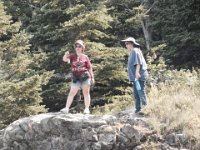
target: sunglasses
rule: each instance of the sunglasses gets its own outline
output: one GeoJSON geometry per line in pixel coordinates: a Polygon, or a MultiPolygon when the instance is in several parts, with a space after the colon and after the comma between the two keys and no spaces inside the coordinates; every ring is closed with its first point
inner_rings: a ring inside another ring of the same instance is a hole
{"type": "Polygon", "coordinates": [[[80,45],[76,45],[75,48],[82,48],[82,46],[80,45]]]}
{"type": "Polygon", "coordinates": [[[129,45],[130,43],[129,42],[125,42],[125,45],[129,45]]]}

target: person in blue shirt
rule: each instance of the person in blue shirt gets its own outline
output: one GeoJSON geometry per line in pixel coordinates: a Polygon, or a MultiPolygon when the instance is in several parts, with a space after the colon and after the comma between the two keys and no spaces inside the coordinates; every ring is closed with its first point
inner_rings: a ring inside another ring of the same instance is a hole
{"type": "Polygon", "coordinates": [[[136,41],[133,37],[130,37],[121,41],[124,42],[127,49],[129,53],[128,62],[128,76],[129,80],[133,85],[134,94],[135,102],[135,113],[140,113],[142,105],[147,105],[147,99],[145,87],[146,83],[148,77],[147,64],[142,53],[140,49],[140,44],[136,42],[136,41]],[[137,84],[139,81],[139,89],[137,85],[137,84]]]}

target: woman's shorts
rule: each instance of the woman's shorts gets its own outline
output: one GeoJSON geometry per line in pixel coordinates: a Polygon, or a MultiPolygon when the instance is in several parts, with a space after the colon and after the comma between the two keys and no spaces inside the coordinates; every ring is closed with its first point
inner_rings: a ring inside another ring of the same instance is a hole
{"type": "Polygon", "coordinates": [[[80,82],[82,81],[77,81],[74,83],[75,82],[71,82],[71,86],[76,86],[81,87],[85,85],[89,85],[90,87],[91,83],[91,79],[89,77],[87,80],[80,82]]]}

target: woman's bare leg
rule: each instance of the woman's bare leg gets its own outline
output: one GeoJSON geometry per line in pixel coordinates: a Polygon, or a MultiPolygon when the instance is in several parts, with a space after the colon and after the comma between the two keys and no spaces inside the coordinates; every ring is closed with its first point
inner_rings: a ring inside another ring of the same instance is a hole
{"type": "Polygon", "coordinates": [[[91,99],[90,98],[90,85],[83,85],[82,88],[83,93],[84,97],[85,108],[89,108],[91,99]]]}
{"type": "Polygon", "coordinates": [[[73,101],[74,97],[77,93],[80,88],[79,86],[71,86],[70,92],[69,92],[66,104],[66,108],[68,108],[69,109],[73,101]]]}

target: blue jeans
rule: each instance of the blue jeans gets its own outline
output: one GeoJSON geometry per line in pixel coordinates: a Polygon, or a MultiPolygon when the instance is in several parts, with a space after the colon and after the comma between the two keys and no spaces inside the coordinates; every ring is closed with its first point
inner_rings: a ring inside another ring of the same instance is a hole
{"type": "Polygon", "coordinates": [[[143,105],[147,105],[147,99],[145,87],[146,85],[146,81],[139,80],[140,86],[141,86],[141,90],[137,90],[134,82],[133,81],[133,86],[135,101],[135,112],[139,112],[141,110],[141,106],[143,105]]]}

